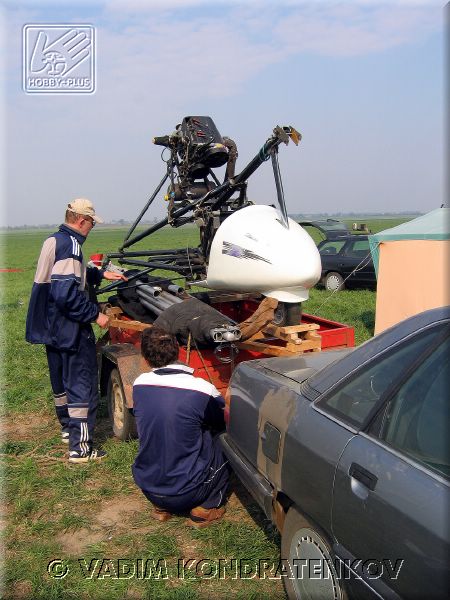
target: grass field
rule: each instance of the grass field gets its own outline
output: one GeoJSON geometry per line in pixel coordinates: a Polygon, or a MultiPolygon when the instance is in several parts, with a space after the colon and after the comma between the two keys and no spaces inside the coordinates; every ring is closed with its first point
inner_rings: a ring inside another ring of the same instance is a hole
{"type": "MultiPolygon", "coordinates": [[[[68,465],[56,425],[44,348],[27,344],[24,340],[25,318],[40,246],[50,232],[41,230],[1,235],[1,268],[20,268],[22,272],[0,273],[2,294],[1,300],[3,364],[3,434],[1,454],[5,466],[3,492],[6,508],[3,516],[5,560],[2,598],[61,600],[69,599],[86,600],[149,598],[285,598],[280,578],[262,577],[236,573],[234,559],[248,569],[260,560],[276,565],[279,557],[279,536],[239,484],[234,480],[226,520],[208,529],[191,531],[179,517],[160,525],[149,517],[148,503],[133,483],[130,468],[137,450],[137,442],[122,443],[113,438],[104,406],[100,409],[96,438],[108,452],[108,459],[101,464],[68,465]],[[179,560],[205,559],[203,570],[190,563],[183,569],[179,560]]],[[[333,294],[321,289],[314,289],[304,311],[354,326],[357,345],[373,335],[375,303],[375,292],[367,290],[349,291],[333,294]]],[[[91,253],[115,251],[123,239],[125,229],[96,228],[82,250],[87,258],[91,253]]],[[[156,234],[152,238],[152,247],[166,248],[196,244],[196,229],[187,228],[156,234]]],[[[398,224],[384,220],[367,223],[373,232],[398,224]]],[[[149,248],[148,239],[139,245],[149,248]]]]}

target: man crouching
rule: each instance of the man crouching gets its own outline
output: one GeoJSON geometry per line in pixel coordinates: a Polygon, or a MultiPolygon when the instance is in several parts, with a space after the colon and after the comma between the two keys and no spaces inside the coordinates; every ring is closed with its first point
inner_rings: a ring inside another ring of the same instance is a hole
{"type": "Polygon", "coordinates": [[[153,517],[161,521],[166,521],[175,513],[191,513],[187,523],[195,527],[204,527],[221,519],[225,512],[224,503],[229,477],[229,466],[221,451],[217,433],[224,429],[224,400],[213,384],[192,375],[193,369],[178,362],[179,347],[175,336],[158,327],[151,327],[142,332],[141,352],[151,371],[141,374],[135,381],[133,387],[133,404],[139,439],[139,452],[132,468],[135,482],[154,507],[153,517]]]}

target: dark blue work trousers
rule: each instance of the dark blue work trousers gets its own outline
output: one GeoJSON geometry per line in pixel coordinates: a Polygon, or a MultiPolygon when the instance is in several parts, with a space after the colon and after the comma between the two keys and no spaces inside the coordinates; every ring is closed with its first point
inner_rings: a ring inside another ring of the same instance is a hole
{"type": "Polygon", "coordinates": [[[206,509],[217,508],[225,503],[230,473],[230,467],[222,452],[219,441],[218,434],[214,439],[214,457],[208,473],[205,474],[205,478],[203,483],[193,490],[185,494],[179,494],[174,496],[160,495],[150,493],[142,490],[145,496],[156,506],[172,513],[183,513],[200,506],[206,509]]]}
{"type": "Polygon", "coordinates": [[[89,454],[92,449],[92,442],[98,403],[98,379],[95,337],[91,325],[83,325],[80,329],[80,341],[78,351],[61,350],[51,346],[46,345],[47,358],[57,417],[61,425],[62,431],[69,433],[69,451],[77,453],[84,456],[89,454]]]}

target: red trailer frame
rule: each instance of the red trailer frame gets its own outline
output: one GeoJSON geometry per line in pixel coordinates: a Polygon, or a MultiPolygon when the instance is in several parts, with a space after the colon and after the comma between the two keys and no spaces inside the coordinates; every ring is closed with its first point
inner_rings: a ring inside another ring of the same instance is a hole
{"type": "MultiPolygon", "coordinates": [[[[140,343],[142,330],[150,325],[134,321],[121,314],[109,329],[109,344],[99,343],[100,388],[102,396],[107,396],[108,408],[115,435],[124,440],[136,435],[134,418],[127,409],[132,408],[132,385],[138,375],[148,369],[140,354],[140,343]]],[[[240,343],[233,344],[232,348],[240,351],[235,353],[229,345],[212,348],[198,348],[194,342],[180,348],[180,360],[194,369],[194,374],[212,383],[225,397],[230,378],[236,365],[244,361],[265,358],[274,355],[257,349],[239,348],[240,343]]],[[[315,325],[315,333],[319,334],[321,350],[335,349],[354,346],[354,328],[334,321],[303,313],[301,323],[315,325]]],[[[215,309],[237,322],[242,322],[252,315],[259,306],[259,300],[235,295],[239,299],[213,302],[215,309]]],[[[282,344],[281,340],[271,339],[271,344],[282,344]]]]}

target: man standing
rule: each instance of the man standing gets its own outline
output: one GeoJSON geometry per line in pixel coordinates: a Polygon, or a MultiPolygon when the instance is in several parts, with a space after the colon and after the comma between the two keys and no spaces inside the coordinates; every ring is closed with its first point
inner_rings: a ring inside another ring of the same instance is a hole
{"type": "Polygon", "coordinates": [[[229,467],[220,447],[217,433],[224,428],[224,399],[212,384],[192,375],[193,369],[177,362],[179,349],[176,337],[155,326],[142,331],[141,351],[151,370],[138,376],[133,387],[133,412],[135,416],[139,439],[139,452],[132,467],[135,482],[154,506],[153,517],[164,522],[175,513],[191,512],[188,524],[197,527],[204,527],[222,518],[225,512],[224,504],[229,477],[229,467]]]}
{"type": "Polygon", "coordinates": [[[92,267],[86,268],[80,247],[96,223],[102,223],[91,202],[86,199],[77,199],[68,204],[64,224],[44,242],[38,262],[30,300],[26,325],[26,340],[31,343],[45,344],[51,384],[54,397],[56,413],[61,426],[62,441],[69,444],[69,462],[82,463],[100,459],[107,455],[103,450],[93,449],[92,441],[98,402],[98,382],[95,337],[90,323],[95,322],[102,328],[107,328],[108,317],[100,312],[97,304],[89,300],[85,290],[86,281],[94,285],[99,283],[103,277],[110,280],[127,279],[122,275],[105,271],[92,267]]]}

